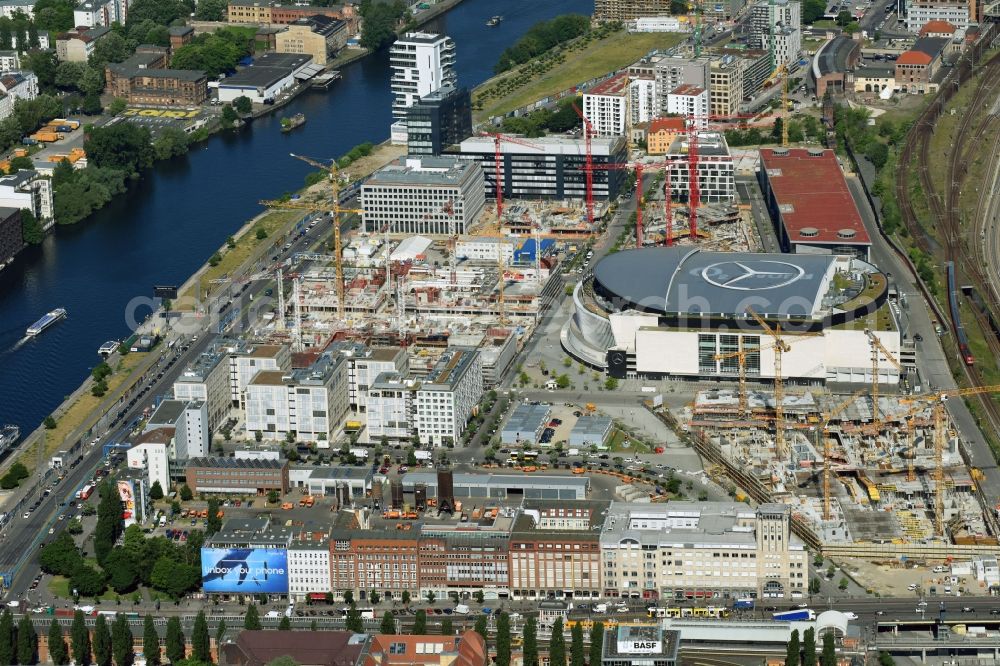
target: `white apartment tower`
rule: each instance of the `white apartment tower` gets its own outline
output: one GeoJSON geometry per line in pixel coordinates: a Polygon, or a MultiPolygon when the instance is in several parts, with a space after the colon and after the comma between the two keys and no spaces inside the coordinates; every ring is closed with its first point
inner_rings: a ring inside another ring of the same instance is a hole
{"type": "Polygon", "coordinates": [[[595,136],[624,136],[629,125],[628,112],[628,105],[629,93],[628,78],[626,74],[618,74],[598,84],[583,95],[583,113],[590,122],[595,136]]]}
{"type": "Polygon", "coordinates": [[[668,113],[682,116],[695,126],[703,129],[707,127],[709,111],[709,94],[707,89],[691,84],[683,84],[668,94],[668,104],[667,109],[668,113]]]}
{"type": "Polygon", "coordinates": [[[466,427],[468,421],[483,392],[482,366],[478,351],[470,348],[452,348],[443,354],[429,374],[422,379],[414,398],[414,420],[417,432],[422,443],[434,446],[445,446],[449,441],[457,444],[466,427]]]}
{"type": "Polygon", "coordinates": [[[630,121],[633,126],[639,123],[647,122],[659,115],[657,104],[657,91],[656,80],[651,76],[632,77],[629,82],[629,113],[630,121]]]}
{"type": "Polygon", "coordinates": [[[437,90],[446,84],[456,85],[458,79],[455,70],[455,45],[453,40],[447,36],[421,32],[408,32],[390,47],[390,66],[392,71],[391,88],[394,95],[393,108],[393,116],[398,120],[405,120],[406,110],[422,97],[437,90]]]}

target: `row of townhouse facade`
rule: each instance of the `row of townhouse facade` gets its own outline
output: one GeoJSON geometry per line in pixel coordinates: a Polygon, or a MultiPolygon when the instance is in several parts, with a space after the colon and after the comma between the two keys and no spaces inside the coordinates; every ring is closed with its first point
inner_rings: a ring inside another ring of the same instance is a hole
{"type": "Polygon", "coordinates": [[[790,508],[782,504],[766,504],[755,508],[732,502],[678,502],[667,505],[634,504],[593,500],[562,501],[524,500],[521,506],[483,511],[479,520],[417,523],[410,529],[393,528],[361,513],[342,513],[326,534],[312,533],[305,538],[282,532],[286,540],[290,598],[297,601],[329,597],[343,599],[346,591],[364,603],[373,590],[382,598],[408,598],[467,599],[481,593],[485,599],[644,599],[649,601],[718,600],[749,598],[795,599],[807,593],[809,576],[809,552],[790,530],[790,508]]]}

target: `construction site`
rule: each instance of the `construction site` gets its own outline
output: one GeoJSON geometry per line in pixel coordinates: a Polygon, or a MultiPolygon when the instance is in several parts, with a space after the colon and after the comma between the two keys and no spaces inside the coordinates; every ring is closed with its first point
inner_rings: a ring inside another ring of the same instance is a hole
{"type": "MultiPolygon", "coordinates": [[[[747,357],[760,354],[761,348],[716,355],[733,358],[739,365],[737,386],[698,391],[694,401],[672,412],[667,419],[692,435],[695,446],[711,465],[709,472],[718,479],[725,477],[756,499],[792,505],[797,532],[811,545],[827,554],[875,560],[900,557],[941,559],[994,551],[998,545],[996,510],[985,503],[978,484],[984,479],[980,471],[966,465],[962,445],[947,409],[947,399],[1000,390],[997,386],[908,395],[887,391],[884,383],[875,381],[851,394],[786,387],[779,371],[771,387],[750,386],[745,373],[747,357]]],[[[873,335],[869,335],[873,377],[880,377],[880,364],[904,369],[873,335]]],[[[769,329],[779,370],[781,354],[789,352],[796,336],[786,336],[776,329],[769,329]]]]}

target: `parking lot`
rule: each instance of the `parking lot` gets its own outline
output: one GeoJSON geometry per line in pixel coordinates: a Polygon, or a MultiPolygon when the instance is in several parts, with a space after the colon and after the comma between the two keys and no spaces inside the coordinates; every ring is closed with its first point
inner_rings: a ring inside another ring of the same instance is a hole
{"type": "Polygon", "coordinates": [[[150,130],[154,135],[159,131],[167,127],[174,127],[185,129],[201,120],[207,118],[209,112],[199,108],[171,109],[128,107],[115,119],[108,124],[116,122],[119,118],[130,123],[144,127],[150,130]]]}

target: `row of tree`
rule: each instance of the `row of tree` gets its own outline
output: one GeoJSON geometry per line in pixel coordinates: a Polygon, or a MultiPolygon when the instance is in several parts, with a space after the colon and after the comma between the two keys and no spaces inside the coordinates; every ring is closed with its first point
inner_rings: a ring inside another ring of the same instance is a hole
{"type": "Polygon", "coordinates": [[[558,133],[563,132],[580,127],[581,121],[573,106],[575,102],[575,98],[567,98],[559,103],[554,111],[544,108],[536,110],[524,116],[506,118],[500,128],[504,133],[521,134],[527,137],[537,137],[544,136],[547,132],[558,133]]]}
{"type": "MultiPolygon", "coordinates": [[[[786,648],[785,666],[817,666],[817,647],[814,628],[809,628],[803,633],[801,642],[798,630],[793,630],[786,648]]],[[[837,666],[836,647],[833,632],[828,632],[823,635],[823,643],[819,661],[819,666],[837,666]]]]}
{"type": "Polygon", "coordinates": [[[241,59],[253,52],[256,30],[253,28],[227,27],[195,37],[193,41],[177,49],[171,60],[171,65],[174,69],[203,70],[212,78],[234,70],[241,59]]]}
{"type": "MultiPolygon", "coordinates": [[[[92,631],[87,627],[84,613],[77,609],[67,637],[57,619],[53,618],[47,633],[49,661],[57,666],[66,666],[72,662],[78,666],[132,666],[134,659],[133,637],[127,617],[123,614],[117,614],[110,627],[104,615],[98,615],[92,631]]],[[[207,620],[203,612],[199,612],[194,621],[191,639],[191,653],[188,657],[181,619],[175,615],[168,620],[162,647],[152,614],[145,616],[143,629],[142,646],[145,663],[151,666],[159,666],[167,661],[188,666],[211,663],[210,635],[207,620]]],[[[23,616],[15,628],[12,614],[6,608],[0,616],[0,666],[38,664],[38,637],[29,615],[23,616]]],[[[217,644],[227,629],[221,621],[216,634],[217,644]]]]}
{"type": "Polygon", "coordinates": [[[587,16],[575,14],[566,14],[547,21],[541,21],[532,26],[524,36],[502,53],[495,68],[495,73],[501,73],[530,60],[560,44],[567,42],[586,33],[590,28],[590,20],[587,16]]]}

